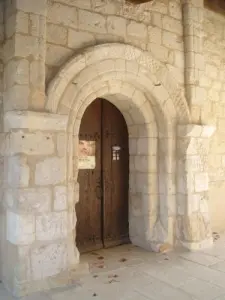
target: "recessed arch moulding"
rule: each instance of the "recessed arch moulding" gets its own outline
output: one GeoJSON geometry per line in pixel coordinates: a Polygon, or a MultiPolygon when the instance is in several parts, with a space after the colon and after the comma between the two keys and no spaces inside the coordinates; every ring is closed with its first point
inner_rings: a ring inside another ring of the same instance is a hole
{"type": "MultiPolygon", "coordinates": [[[[210,127],[191,124],[189,112],[183,89],[176,81],[165,65],[158,62],[147,52],[128,45],[113,43],[88,48],[70,60],[59,72],[48,87],[46,99],[46,113],[22,112],[9,112],[5,114],[5,131],[30,129],[30,132],[50,132],[55,137],[51,140],[56,143],[52,149],[57,149],[57,157],[49,157],[49,153],[42,153],[40,162],[32,161],[35,174],[32,188],[37,192],[45,185],[52,190],[53,209],[45,214],[46,222],[41,222],[41,218],[34,209],[30,211],[30,222],[35,218],[34,239],[29,235],[29,242],[33,250],[29,252],[33,274],[26,280],[44,280],[65,270],[72,269],[79,263],[79,253],[75,245],[76,231],[76,204],[79,200],[79,186],[77,182],[78,168],[77,152],[79,127],[84,112],[90,103],[99,97],[104,98],[113,103],[124,115],[128,128],[129,138],[130,172],[129,205],[129,232],[132,243],[150,250],[157,251],[162,250],[167,243],[173,246],[178,242],[191,249],[197,249],[211,245],[212,241],[207,208],[207,153],[208,141],[214,130],[210,127]],[[42,271],[39,275],[37,265],[44,255],[45,261],[41,267],[42,271]],[[53,251],[57,262],[52,263],[50,258],[53,251]],[[201,201],[204,201],[204,212],[201,211],[201,201]],[[47,224],[44,230],[41,224],[47,224]],[[57,217],[60,211],[61,217],[57,217]]],[[[21,229],[17,237],[7,237],[12,243],[17,244],[24,233],[21,229]]],[[[27,171],[26,162],[21,160],[19,164],[21,170],[27,171]]],[[[19,216],[14,216],[8,207],[11,219],[15,218],[19,223],[19,216]]],[[[50,150],[50,146],[43,148],[50,150]]],[[[21,265],[25,264],[21,259],[21,265]]]]}
{"type": "MultiPolygon", "coordinates": [[[[82,54],[69,61],[50,85],[48,91],[48,100],[46,108],[51,112],[68,115],[68,144],[70,148],[68,152],[68,184],[72,185],[77,184],[77,147],[79,127],[83,113],[87,107],[94,99],[101,97],[110,101],[118,107],[123,114],[128,126],[130,145],[130,236],[133,243],[146,248],[157,250],[165,243],[174,243],[175,213],[176,202],[175,189],[176,182],[175,170],[176,166],[172,163],[175,159],[175,130],[177,120],[188,123],[189,119],[189,114],[182,89],[171,76],[167,68],[153,59],[148,53],[131,46],[116,44],[107,44],[88,49],[82,54]]],[[[77,193],[76,201],[80,201],[77,193]]]]}
{"type": "MultiPolygon", "coordinates": [[[[179,157],[185,166],[191,161],[187,156],[195,154],[195,150],[189,153],[184,147],[180,147],[178,143],[192,144],[197,138],[206,143],[213,132],[212,127],[192,125],[190,135],[177,138],[177,125],[180,131],[190,129],[190,115],[183,89],[176,81],[165,65],[158,62],[149,53],[132,46],[117,44],[106,44],[89,48],[68,62],[50,84],[48,89],[46,109],[51,112],[65,115],[68,119],[67,131],[68,135],[68,150],[67,173],[68,187],[77,186],[73,202],[79,201],[79,188],[77,182],[77,148],[79,128],[83,114],[88,105],[96,98],[101,97],[110,101],[120,109],[124,116],[128,127],[130,146],[130,207],[129,220],[131,242],[144,248],[158,251],[165,244],[173,244],[180,242],[190,249],[198,249],[210,245],[212,241],[209,220],[203,218],[202,226],[208,227],[206,231],[196,235],[189,225],[190,215],[187,208],[196,203],[189,204],[196,191],[189,190],[189,181],[185,179],[187,174],[194,176],[192,167],[181,169],[179,157]],[[198,131],[199,135],[192,135],[193,131],[198,131]],[[204,136],[204,131],[209,133],[204,136]]],[[[205,166],[204,172],[207,173],[207,166],[205,166]]],[[[197,153],[200,159],[201,153],[197,153]]],[[[207,186],[203,192],[207,192],[207,186]]]]}

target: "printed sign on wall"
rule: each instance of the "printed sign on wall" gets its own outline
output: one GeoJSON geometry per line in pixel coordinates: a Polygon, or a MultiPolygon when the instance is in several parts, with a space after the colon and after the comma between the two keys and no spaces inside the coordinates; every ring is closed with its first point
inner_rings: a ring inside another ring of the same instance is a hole
{"type": "Polygon", "coordinates": [[[79,142],[79,151],[78,168],[81,169],[94,169],[96,165],[95,155],[96,147],[95,145],[95,141],[91,141],[81,140],[79,142]]]}

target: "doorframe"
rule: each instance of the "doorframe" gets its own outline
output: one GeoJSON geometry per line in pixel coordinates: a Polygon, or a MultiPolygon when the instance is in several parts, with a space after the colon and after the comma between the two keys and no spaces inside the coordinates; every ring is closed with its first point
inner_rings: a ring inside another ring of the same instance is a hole
{"type": "MultiPolygon", "coordinates": [[[[116,108],[116,113],[120,115],[119,117],[123,119],[121,121],[125,127],[124,129],[125,131],[124,135],[128,136],[127,137],[127,148],[126,146],[128,156],[129,156],[129,138],[128,129],[126,121],[123,115],[118,108],[109,101],[103,98],[99,98],[92,100],[94,101],[88,105],[92,105],[95,101],[100,101],[100,104],[98,109],[100,110],[100,127],[99,125],[100,131],[101,141],[100,145],[101,149],[100,153],[101,153],[100,159],[101,171],[100,175],[102,187],[101,202],[101,236],[103,248],[109,248],[110,246],[106,246],[106,240],[104,239],[105,233],[105,203],[106,203],[104,195],[104,168],[103,170],[104,162],[104,143],[103,139],[104,135],[104,126],[103,122],[104,114],[103,115],[104,109],[104,102],[112,104],[114,107],[114,111],[116,108]]],[[[128,158],[127,163],[127,170],[128,174],[126,182],[127,188],[127,216],[129,213],[129,157],[128,158]]],[[[116,240],[111,242],[111,246],[115,245],[116,247],[116,240]]],[[[128,236],[126,241],[128,244],[129,238],[129,233],[128,231],[128,236]]],[[[86,110],[84,111],[84,115],[85,113],[89,106],[87,106],[86,110]]],[[[80,136],[80,127],[79,130],[78,136],[80,136]]],[[[93,247],[93,251],[96,251],[95,247],[93,247]]],[[[83,116],[81,120],[81,124],[83,121],[83,116]]],[[[127,218],[127,222],[129,222],[129,218],[127,218]]],[[[78,178],[79,176],[79,169],[78,171],[78,178]]],[[[79,216],[77,216],[78,220],[79,216]]],[[[85,213],[85,211],[82,212],[85,213]]],[[[98,103],[97,106],[98,108],[98,103]]],[[[90,111],[89,114],[90,116],[90,111]]],[[[88,251],[89,252],[92,250],[88,251]]]]}

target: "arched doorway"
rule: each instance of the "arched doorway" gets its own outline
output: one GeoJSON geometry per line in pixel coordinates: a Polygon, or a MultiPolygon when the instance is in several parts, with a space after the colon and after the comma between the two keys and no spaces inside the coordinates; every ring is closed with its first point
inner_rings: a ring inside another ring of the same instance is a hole
{"type": "Polygon", "coordinates": [[[82,253],[97,249],[120,245],[129,241],[128,204],[129,172],[128,132],[126,123],[122,114],[113,104],[103,99],[97,99],[87,107],[82,118],[79,133],[79,167],[78,180],[80,187],[80,200],[76,207],[77,217],[77,228],[76,243],[79,250],[82,253]]]}
{"type": "Polygon", "coordinates": [[[79,252],[74,241],[77,234],[77,220],[79,216],[78,207],[74,205],[81,201],[80,188],[78,182],[78,145],[80,124],[84,113],[93,100],[100,97],[108,100],[118,108],[125,118],[129,134],[129,187],[129,236],[132,243],[148,250],[158,251],[159,247],[166,243],[174,244],[176,237],[177,204],[181,201],[177,197],[177,171],[176,158],[177,124],[188,124],[190,120],[189,109],[182,89],[167,67],[154,59],[149,52],[142,50],[130,45],[114,43],[95,46],[86,49],[80,54],[72,58],[62,69],[48,87],[46,108],[49,112],[67,116],[66,142],[66,179],[68,194],[68,211],[71,216],[72,225],[74,229],[68,243],[71,253],[75,253],[74,260],[79,261],[79,252]]]}

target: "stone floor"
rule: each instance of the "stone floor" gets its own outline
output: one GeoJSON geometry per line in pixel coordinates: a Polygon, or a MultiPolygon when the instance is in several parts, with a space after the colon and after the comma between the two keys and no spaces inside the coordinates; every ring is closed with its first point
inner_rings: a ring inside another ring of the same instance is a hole
{"type": "MultiPolygon", "coordinates": [[[[72,286],[30,296],[21,299],[26,300],[88,300],[92,299],[101,300],[148,300],[176,299],[183,300],[225,300],[225,235],[216,241],[213,249],[199,253],[193,253],[181,251],[173,252],[166,254],[160,254],[150,253],[131,245],[127,245],[107,250],[102,250],[83,256],[82,259],[89,262],[91,274],[85,277],[72,286]]],[[[0,284],[0,300],[13,300],[13,299],[0,284]]]]}

